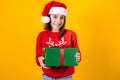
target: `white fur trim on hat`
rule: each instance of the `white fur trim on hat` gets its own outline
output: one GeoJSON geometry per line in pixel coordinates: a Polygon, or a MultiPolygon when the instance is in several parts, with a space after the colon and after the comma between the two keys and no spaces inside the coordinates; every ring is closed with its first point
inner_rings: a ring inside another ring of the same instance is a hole
{"type": "Polygon", "coordinates": [[[45,23],[49,23],[50,22],[50,18],[47,16],[43,16],[41,19],[42,22],[45,23]]]}
{"type": "Polygon", "coordinates": [[[67,10],[65,8],[61,7],[52,7],[49,12],[49,14],[60,14],[66,16],[67,16],[67,10]]]}

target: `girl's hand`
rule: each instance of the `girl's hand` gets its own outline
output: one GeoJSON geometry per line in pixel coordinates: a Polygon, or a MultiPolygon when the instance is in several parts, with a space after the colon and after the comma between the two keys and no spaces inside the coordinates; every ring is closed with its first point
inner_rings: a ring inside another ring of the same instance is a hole
{"type": "Polygon", "coordinates": [[[75,56],[77,61],[78,61],[79,63],[81,58],[80,53],[76,53],[76,55],[75,56]]]}
{"type": "Polygon", "coordinates": [[[39,64],[40,62],[41,67],[45,68],[50,69],[50,67],[46,67],[45,63],[44,65],[44,59],[46,59],[42,56],[38,58],[39,64]]]}

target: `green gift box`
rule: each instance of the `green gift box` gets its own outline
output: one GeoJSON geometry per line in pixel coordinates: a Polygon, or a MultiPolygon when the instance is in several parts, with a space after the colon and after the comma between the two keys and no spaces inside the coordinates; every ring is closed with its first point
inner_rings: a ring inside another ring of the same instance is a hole
{"type": "Polygon", "coordinates": [[[62,48],[64,49],[58,48],[45,48],[45,65],[49,67],[50,67],[54,66],[52,67],[56,66],[54,67],[63,66],[77,66],[78,64],[77,59],[76,61],[75,55],[78,51],[78,48],[62,48]]]}

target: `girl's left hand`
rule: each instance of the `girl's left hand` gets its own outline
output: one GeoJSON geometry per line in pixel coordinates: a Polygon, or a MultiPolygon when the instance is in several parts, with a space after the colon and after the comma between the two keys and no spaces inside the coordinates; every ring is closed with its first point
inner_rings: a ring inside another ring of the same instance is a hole
{"type": "Polygon", "coordinates": [[[77,61],[78,61],[79,63],[81,58],[80,53],[76,53],[76,55],[75,56],[77,61]]]}

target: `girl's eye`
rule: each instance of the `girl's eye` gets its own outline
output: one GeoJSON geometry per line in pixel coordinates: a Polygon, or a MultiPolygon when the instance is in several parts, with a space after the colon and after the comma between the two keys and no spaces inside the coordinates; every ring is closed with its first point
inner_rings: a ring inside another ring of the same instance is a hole
{"type": "Polygon", "coordinates": [[[57,18],[57,16],[53,16],[53,18],[57,18]]]}
{"type": "Polygon", "coordinates": [[[56,15],[54,15],[51,17],[55,19],[59,18],[60,19],[64,19],[64,16],[60,16],[60,17],[56,15]]]}
{"type": "Polygon", "coordinates": [[[64,17],[60,17],[60,19],[64,19],[64,17]]]}

